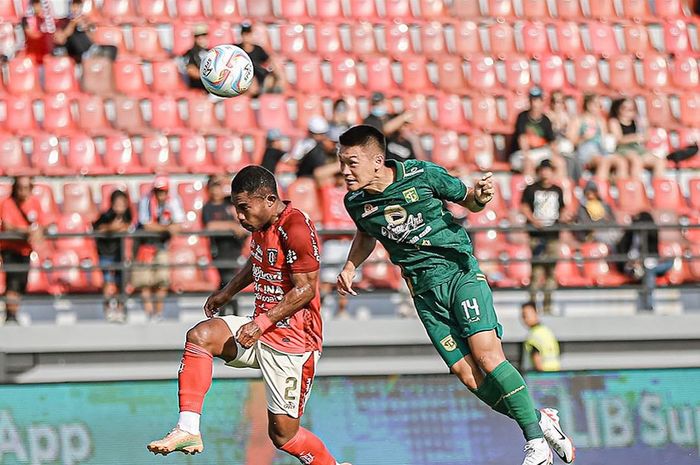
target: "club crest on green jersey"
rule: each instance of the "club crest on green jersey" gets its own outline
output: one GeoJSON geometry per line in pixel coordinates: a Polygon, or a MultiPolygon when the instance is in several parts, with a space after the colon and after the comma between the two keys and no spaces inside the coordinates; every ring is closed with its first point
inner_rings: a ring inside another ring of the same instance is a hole
{"type": "Polygon", "coordinates": [[[421,199],[420,198],[417,191],[415,187],[412,187],[408,189],[403,191],[402,192],[402,193],[406,202],[411,203],[416,202],[421,199]]]}
{"type": "Polygon", "coordinates": [[[384,216],[387,223],[392,226],[400,225],[405,223],[408,215],[406,211],[402,206],[398,205],[390,205],[384,208],[384,216]]]}
{"type": "Polygon", "coordinates": [[[454,351],[457,347],[457,345],[455,341],[452,336],[453,335],[448,335],[440,341],[441,345],[449,352],[454,351]]]}

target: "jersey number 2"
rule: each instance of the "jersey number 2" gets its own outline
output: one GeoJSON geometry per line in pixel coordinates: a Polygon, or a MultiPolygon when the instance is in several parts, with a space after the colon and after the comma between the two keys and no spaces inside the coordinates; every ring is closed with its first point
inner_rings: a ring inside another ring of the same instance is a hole
{"type": "Polygon", "coordinates": [[[298,383],[297,378],[293,377],[288,377],[284,383],[288,386],[285,390],[284,399],[288,401],[292,401],[296,400],[296,396],[293,394],[296,390],[298,383]]]}
{"type": "Polygon", "coordinates": [[[470,322],[478,321],[480,318],[480,309],[476,298],[471,298],[473,299],[468,299],[461,302],[461,305],[467,317],[470,322]]]}

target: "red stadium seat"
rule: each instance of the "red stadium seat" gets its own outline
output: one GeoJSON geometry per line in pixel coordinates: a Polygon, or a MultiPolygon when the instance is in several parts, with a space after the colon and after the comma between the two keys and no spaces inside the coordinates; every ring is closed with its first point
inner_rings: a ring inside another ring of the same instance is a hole
{"type": "Polygon", "coordinates": [[[438,71],[438,85],[442,91],[459,94],[463,94],[467,88],[467,85],[462,64],[462,58],[458,56],[448,55],[437,58],[438,71]]]}
{"type": "Polygon", "coordinates": [[[181,76],[176,62],[172,60],[165,60],[161,61],[156,61],[152,63],[152,68],[153,78],[151,88],[152,91],[159,94],[166,94],[175,96],[185,94],[188,90],[186,85],[181,76]]]}
{"type": "Polygon", "coordinates": [[[371,91],[378,91],[386,93],[390,93],[396,90],[396,84],[394,81],[391,70],[391,60],[385,56],[376,55],[372,56],[363,57],[366,69],[366,83],[364,83],[366,88],[371,91]]]}
{"type": "Polygon", "coordinates": [[[687,93],[681,96],[680,103],[680,123],[691,128],[696,128],[700,127],[700,93],[696,92],[691,93],[687,93]]]}
{"type": "Polygon", "coordinates": [[[469,137],[469,145],[467,151],[467,159],[469,164],[477,167],[482,170],[487,170],[492,167],[494,159],[494,143],[491,134],[475,133],[469,137]]]}
{"type": "Polygon", "coordinates": [[[515,174],[510,177],[510,205],[511,209],[516,210],[520,208],[521,201],[524,190],[528,185],[527,180],[523,175],[515,174]]]}
{"type": "Polygon", "coordinates": [[[413,16],[410,3],[404,0],[385,0],[384,3],[385,12],[384,17],[389,19],[402,18],[408,18],[413,16]]]}
{"type": "Polygon", "coordinates": [[[372,24],[365,22],[360,22],[351,26],[351,50],[348,51],[361,56],[373,54],[377,52],[377,49],[374,36],[374,28],[372,24]]]}
{"type": "MultiPolygon", "coordinates": [[[[172,26],[172,40],[171,51],[174,55],[181,56],[183,55],[193,47],[194,43],[194,33],[193,26],[190,24],[178,22],[174,22],[172,26]]],[[[211,41],[211,34],[209,38],[211,41]]]]}
{"type": "Polygon", "coordinates": [[[637,21],[645,20],[649,20],[653,18],[651,14],[649,9],[648,0],[623,0],[622,4],[622,8],[624,16],[629,19],[637,21]]]}
{"type": "Polygon", "coordinates": [[[688,251],[689,256],[695,257],[687,260],[688,267],[689,271],[688,278],[689,281],[700,282],[700,244],[691,244],[688,251]]]}
{"type": "Polygon", "coordinates": [[[103,135],[112,131],[110,124],[106,117],[103,101],[101,97],[92,95],[81,95],[77,100],[78,107],[77,120],[77,124],[80,130],[95,135],[103,135]]]}
{"type": "Polygon", "coordinates": [[[25,155],[22,150],[22,145],[20,140],[13,136],[2,133],[0,133],[0,174],[7,176],[12,176],[20,174],[32,174],[32,170],[25,155]]]}
{"type": "Polygon", "coordinates": [[[111,171],[104,166],[100,157],[96,150],[94,142],[89,136],[82,134],[73,134],[69,140],[69,147],[66,159],[68,167],[75,172],[85,175],[102,175],[107,174],[111,171]]]}
{"type": "Polygon", "coordinates": [[[556,0],[556,5],[557,17],[561,20],[575,21],[579,21],[583,16],[579,0],[556,0]]]}
{"type": "Polygon", "coordinates": [[[315,93],[325,88],[326,87],[322,77],[321,68],[321,60],[318,56],[309,55],[300,57],[295,61],[296,69],[296,82],[294,86],[296,90],[302,92],[315,93]]]}
{"type": "Polygon", "coordinates": [[[665,95],[651,94],[646,98],[646,109],[647,117],[651,126],[662,127],[669,127],[676,124],[670,109],[668,99],[665,95]]]}
{"type": "Polygon", "coordinates": [[[605,20],[609,18],[613,18],[617,16],[614,5],[614,0],[588,0],[589,8],[589,14],[588,16],[596,19],[605,20]]]}
{"type": "Polygon", "coordinates": [[[280,24],[280,51],[284,54],[290,56],[301,53],[307,52],[306,36],[303,24],[294,23],[280,24]]]}
{"type": "Polygon", "coordinates": [[[381,244],[378,243],[373,251],[364,263],[362,271],[363,279],[361,284],[367,287],[372,288],[392,289],[396,290],[400,287],[401,277],[397,267],[391,264],[388,254],[381,244]]]}
{"type": "Polygon", "coordinates": [[[673,265],[666,275],[657,280],[658,283],[664,285],[668,284],[675,285],[683,284],[689,274],[689,271],[685,269],[685,265],[682,260],[683,254],[683,249],[680,243],[676,242],[659,242],[659,255],[664,258],[673,260],[673,265]]]}
{"type": "Polygon", "coordinates": [[[180,117],[177,102],[173,97],[166,95],[161,96],[154,96],[150,99],[151,105],[151,119],[150,123],[151,127],[158,130],[166,133],[171,132],[176,132],[184,128],[183,123],[180,117]]]}
{"type": "Polygon", "coordinates": [[[113,63],[108,57],[86,57],[82,62],[82,72],[81,87],[84,93],[93,94],[106,97],[115,94],[115,85],[113,71],[113,63]]]}
{"type": "Polygon", "coordinates": [[[28,95],[19,95],[15,96],[8,96],[5,102],[5,120],[3,123],[4,129],[14,133],[25,134],[30,134],[38,129],[34,116],[32,105],[32,101],[28,95]]]}
{"type": "MultiPolygon", "coordinates": [[[[499,252],[503,250],[506,243],[505,238],[502,233],[494,229],[488,229],[490,230],[474,232],[471,234],[474,242],[474,248],[480,250],[487,249],[499,252]]],[[[467,218],[470,228],[477,228],[494,227],[498,226],[499,219],[495,211],[487,208],[477,213],[469,213],[467,218]]]]}
{"type": "Polygon", "coordinates": [[[420,27],[420,52],[427,55],[435,55],[445,53],[446,51],[445,41],[443,31],[442,24],[434,20],[433,22],[425,23],[420,27]]]}
{"type": "Polygon", "coordinates": [[[681,0],[655,0],[655,11],[657,16],[664,18],[675,18],[685,16],[681,2],[681,0]]]}
{"type": "Polygon", "coordinates": [[[192,173],[197,174],[205,173],[210,174],[216,173],[218,170],[212,161],[207,149],[206,141],[203,136],[196,134],[184,135],[180,137],[180,146],[179,157],[180,163],[192,173]]]}
{"type": "Polygon", "coordinates": [[[104,157],[105,165],[117,174],[140,174],[147,173],[150,171],[142,166],[133,150],[132,143],[128,136],[121,134],[112,134],[107,137],[105,141],[105,152],[104,157]]]}
{"type": "Polygon", "coordinates": [[[318,23],[314,25],[315,35],[315,45],[316,53],[326,57],[330,58],[342,52],[340,32],[338,26],[332,23],[318,23]]]}
{"type": "Polygon", "coordinates": [[[126,51],[126,47],[123,33],[119,26],[98,25],[92,36],[94,43],[100,45],[111,45],[117,47],[119,55],[123,55],[126,51]]]}
{"type": "Polygon", "coordinates": [[[42,99],[44,113],[42,125],[43,129],[48,132],[52,132],[61,135],[71,133],[75,131],[76,127],[72,119],[71,104],[66,95],[66,94],[47,95],[42,99]]]}
{"type": "Polygon", "coordinates": [[[531,251],[529,245],[523,244],[509,244],[506,248],[509,259],[504,268],[507,276],[509,278],[516,282],[518,286],[526,286],[530,284],[531,268],[531,251]]]}
{"type": "Polygon", "coordinates": [[[504,119],[505,126],[514,128],[518,116],[521,112],[529,109],[530,104],[528,95],[524,93],[507,94],[506,98],[506,111],[504,119]]]}
{"type": "Polygon", "coordinates": [[[215,151],[213,155],[214,163],[219,167],[223,169],[228,173],[233,173],[237,172],[251,162],[243,147],[243,140],[238,136],[231,135],[229,136],[222,136],[217,139],[217,143],[215,151]]]}
{"type": "Polygon", "coordinates": [[[31,58],[24,56],[20,56],[7,62],[7,90],[12,94],[19,95],[36,94],[41,92],[38,79],[38,71],[34,62],[31,58]]]}
{"type": "Polygon", "coordinates": [[[243,3],[248,16],[257,19],[265,19],[273,17],[273,9],[271,0],[244,0],[243,3]]]}
{"type": "Polygon", "coordinates": [[[310,118],[316,115],[322,115],[324,112],[323,107],[323,103],[320,96],[315,94],[308,95],[297,95],[296,101],[297,105],[297,116],[295,121],[296,127],[302,130],[306,130],[307,129],[310,118]]]}
{"type": "Polygon", "coordinates": [[[431,157],[431,161],[449,170],[453,170],[459,168],[464,168],[465,162],[460,146],[457,133],[452,131],[444,131],[435,135],[433,149],[431,157]]]}
{"type": "MultiPolygon", "coordinates": [[[[222,132],[223,130],[216,116],[214,104],[208,97],[202,94],[194,94],[187,99],[188,109],[188,115],[186,119],[186,123],[190,129],[201,134],[217,134],[222,132]]],[[[239,122],[239,127],[243,127],[247,128],[250,126],[244,126],[243,122],[239,122]]],[[[236,99],[227,99],[231,101],[236,99]]]]}
{"type": "Polygon", "coordinates": [[[583,55],[575,63],[575,68],[576,88],[581,91],[586,92],[593,92],[599,90],[601,85],[598,68],[597,59],[592,55],[583,55]]]}
{"type": "MultiPolygon", "coordinates": [[[[420,12],[420,17],[427,19],[440,19],[445,18],[450,15],[448,15],[447,9],[443,1],[443,0],[419,0],[420,12]]],[[[417,12],[414,16],[418,17],[417,12]]]]}
{"type": "Polygon", "coordinates": [[[176,14],[172,16],[189,21],[201,21],[205,19],[204,13],[201,0],[176,0],[175,7],[176,5],[176,14]]]}
{"type": "Polygon", "coordinates": [[[67,183],[63,185],[63,207],[62,209],[64,214],[71,214],[76,213],[80,215],[84,221],[90,222],[97,218],[97,210],[89,184],[82,182],[75,182],[73,183],[67,183]]]}
{"type": "Polygon", "coordinates": [[[133,53],[147,60],[152,61],[167,58],[168,54],[161,46],[157,29],[152,26],[134,26],[132,31],[133,41],[133,53]]]}
{"type": "Polygon", "coordinates": [[[564,63],[561,57],[556,55],[552,55],[543,58],[540,62],[540,80],[539,85],[547,92],[564,89],[567,85],[566,72],[565,73],[564,63]]]}
{"type": "Polygon", "coordinates": [[[139,15],[144,18],[149,22],[154,23],[168,23],[170,20],[167,10],[167,4],[166,0],[140,0],[137,2],[139,10],[139,15]]]}
{"type": "Polygon", "coordinates": [[[385,46],[386,52],[396,58],[400,58],[404,55],[411,52],[410,32],[407,25],[402,23],[394,22],[384,27],[385,37],[385,46]]]}
{"type": "Polygon", "coordinates": [[[626,179],[628,180],[620,180],[617,182],[618,194],[618,208],[622,211],[633,215],[643,211],[648,211],[650,207],[649,198],[646,193],[643,183],[639,180],[626,179]]]}
{"type": "Polygon", "coordinates": [[[581,248],[581,252],[584,259],[583,266],[584,272],[584,276],[593,281],[594,285],[603,286],[611,286],[615,287],[625,283],[628,279],[622,275],[609,265],[606,259],[609,253],[607,246],[601,243],[584,243],[581,248]]]}
{"type": "Polygon", "coordinates": [[[171,270],[170,282],[170,286],[173,291],[177,293],[188,292],[206,292],[216,290],[219,284],[218,280],[211,278],[212,274],[198,263],[198,258],[194,250],[187,248],[173,248],[170,252],[171,261],[174,266],[171,270]]]}
{"type": "Polygon", "coordinates": [[[455,41],[455,49],[456,53],[467,59],[474,55],[482,53],[482,48],[477,24],[472,21],[463,21],[456,24],[454,29],[455,41]]]}
{"type": "Polygon", "coordinates": [[[12,0],[0,0],[0,21],[10,23],[19,23],[20,16],[15,8],[15,2],[12,0]]]}
{"type": "Polygon", "coordinates": [[[575,57],[584,53],[579,28],[577,23],[573,21],[569,21],[565,22],[556,23],[556,29],[557,51],[561,54],[571,57],[575,57]]]}
{"type": "Polygon", "coordinates": [[[87,271],[82,269],[82,265],[92,266],[98,263],[96,255],[94,260],[82,260],[75,249],[58,249],[52,254],[51,261],[56,269],[52,271],[51,276],[50,283],[56,287],[61,294],[66,293],[94,293],[100,290],[102,283],[101,275],[96,271],[87,271]]]}
{"type": "Polygon", "coordinates": [[[307,214],[315,222],[322,222],[322,208],[318,194],[316,183],[312,178],[298,178],[288,186],[286,194],[287,199],[291,201],[294,206],[307,214]]]}
{"type": "Polygon", "coordinates": [[[101,212],[107,210],[110,205],[110,200],[111,196],[114,191],[119,190],[125,193],[130,198],[129,190],[128,186],[126,182],[113,182],[111,183],[104,183],[100,185],[101,197],[101,201],[99,205],[99,209],[101,212]]]}
{"type": "Polygon", "coordinates": [[[307,9],[305,0],[282,0],[280,3],[280,10],[277,16],[286,20],[292,19],[290,20],[308,19],[307,9]]]}
{"type": "Polygon", "coordinates": [[[66,165],[60,149],[58,138],[54,134],[37,133],[33,138],[32,142],[31,160],[33,167],[37,169],[41,174],[48,176],[62,176],[74,174],[66,165]]]}
{"type": "Polygon", "coordinates": [[[651,153],[663,157],[669,154],[670,150],[670,143],[666,129],[662,128],[656,128],[652,127],[647,129],[647,141],[645,145],[646,149],[651,153]]]}
{"type": "Polygon", "coordinates": [[[51,246],[46,252],[43,250],[41,256],[39,253],[30,255],[30,270],[28,275],[27,294],[49,294],[56,295],[60,293],[61,289],[55,285],[50,283],[47,272],[45,270],[45,266],[52,267],[52,261],[49,254],[54,250],[51,246]]]}
{"type": "MultiPolygon", "coordinates": [[[[547,32],[543,23],[539,22],[529,22],[524,24],[521,32],[523,43],[523,52],[533,57],[538,58],[551,52],[547,36],[547,32]]],[[[541,4],[546,8],[545,2],[537,2],[541,4]]]]}
{"type": "Polygon", "coordinates": [[[468,132],[470,126],[465,117],[464,110],[460,96],[455,94],[442,94],[438,97],[437,106],[438,113],[437,120],[438,127],[463,133],[468,132]]]}
{"type": "Polygon", "coordinates": [[[134,57],[121,57],[115,61],[113,66],[114,72],[115,87],[118,92],[134,97],[143,95],[148,92],[141,69],[141,59],[134,57]]]}
{"type": "Polygon", "coordinates": [[[62,57],[46,56],[43,60],[45,76],[44,83],[44,88],[47,93],[74,92],[78,91],[78,84],[75,75],[75,67],[73,59],[67,56],[62,57]]]}
{"type": "Polygon", "coordinates": [[[468,71],[468,82],[471,87],[484,91],[489,91],[494,88],[497,82],[496,77],[495,63],[491,56],[474,56],[472,60],[469,62],[468,71]]]}
{"type": "Polygon", "coordinates": [[[376,7],[375,0],[350,0],[350,11],[348,16],[354,18],[358,20],[378,20],[379,18],[376,7]]]}
{"type": "Polygon", "coordinates": [[[212,16],[220,20],[227,21],[237,21],[241,18],[239,7],[237,0],[211,0],[211,10],[212,16]]]}
{"type": "Polygon", "coordinates": [[[668,87],[668,69],[666,56],[658,54],[653,54],[651,53],[644,57],[643,66],[644,87],[650,90],[662,90],[668,87]]]}
{"type": "Polygon", "coordinates": [[[505,80],[504,85],[507,89],[518,92],[525,92],[531,87],[530,62],[526,58],[519,56],[512,56],[505,59],[505,80]]]}
{"type": "Polygon", "coordinates": [[[280,94],[264,94],[258,98],[259,108],[259,125],[263,130],[278,129],[284,133],[293,132],[294,128],[289,115],[285,96],[280,94]]]}
{"type": "Polygon", "coordinates": [[[498,115],[498,111],[496,101],[491,95],[475,95],[471,97],[471,118],[468,118],[474,126],[488,133],[501,133],[512,130],[512,128],[505,128],[498,115]]]}
{"type": "Polygon", "coordinates": [[[491,53],[500,59],[504,59],[508,55],[516,53],[514,34],[513,27],[506,23],[493,23],[488,28],[488,33],[491,53]]]}
{"type": "Polygon", "coordinates": [[[427,71],[427,62],[425,57],[416,55],[409,55],[401,58],[401,60],[403,75],[402,89],[409,92],[427,93],[434,88],[430,80],[427,71]]]}
{"type": "Polygon", "coordinates": [[[141,158],[144,167],[148,168],[154,173],[172,173],[185,172],[188,170],[179,164],[174,155],[171,153],[167,137],[163,135],[148,135],[143,138],[143,144],[141,158]]]}
{"type": "Polygon", "coordinates": [[[453,14],[459,18],[466,19],[473,19],[482,16],[479,3],[472,0],[453,0],[451,10],[453,14]]]}
{"type": "Polygon", "coordinates": [[[514,16],[513,6],[512,5],[511,0],[488,0],[488,15],[493,17],[500,18],[510,18],[514,16]]]}
{"type": "Polygon", "coordinates": [[[0,17],[0,53],[6,56],[11,56],[17,48],[17,42],[13,23],[6,22],[2,22],[2,17],[0,17]]]}
{"type": "Polygon", "coordinates": [[[209,22],[209,31],[207,44],[210,49],[216,46],[234,43],[235,41],[230,22],[223,21],[221,22],[209,22]]]}
{"type": "Polygon", "coordinates": [[[428,131],[435,126],[434,125],[429,115],[426,96],[422,94],[413,94],[404,96],[404,109],[413,113],[413,117],[411,123],[415,128],[421,128],[421,131],[428,131]]]}
{"type": "Polygon", "coordinates": [[[546,2],[538,0],[521,0],[521,9],[524,16],[533,20],[547,20],[551,18],[551,15],[546,2]]]}
{"type": "Polygon", "coordinates": [[[625,44],[625,49],[627,53],[633,53],[639,57],[641,57],[647,52],[651,51],[647,30],[643,25],[636,23],[628,23],[623,25],[625,44]]]}
{"type": "Polygon", "coordinates": [[[193,182],[183,182],[178,185],[177,192],[182,202],[183,208],[186,212],[195,212],[200,215],[204,205],[208,199],[206,184],[201,181],[195,181],[193,182]]]}
{"type": "Polygon", "coordinates": [[[672,54],[683,54],[689,51],[689,40],[687,28],[685,21],[680,19],[664,23],[664,36],[665,52],[672,54]]]}
{"type": "Polygon", "coordinates": [[[58,215],[58,208],[54,198],[53,191],[50,185],[36,182],[32,190],[32,196],[36,197],[39,202],[41,210],[48,218],[48,223],[52,223],[58,215]]]}
{"type": "Polygon", "coordinates": [[[223,104],[225,113],[224,120],[225,127],[232,130],[239,130],[244,129],[248,130],[257,128],[257,121],[251,105],[251,98],[246,95],[224,100],[223,104]]]}
{"type": "Polygon", "coordinates": [[[343,13],[341,5],[341,0],[315,0],[316,15],[323,20],[336,20],[342,17],[343,13]]]}
{"type": "Polygon", "coordinates": [[[102,18],[108,22],[114,24],[133,22],[137,17],[135,8],[131,0],[104,0],[100,9],[99,8],[99,13],[102,18]]]}
{"type": "Polygon", "coordinates": [[[698,61],[696,57],[690,56],[684,56],[674,56],[671,68],[671,78],[675,87],[690,90],[698,89],[700,84],[698,68],[698,61]]]}
{"type": "Polygon", "coordinates": [[[593,280],[582,275],[581,271],[573,259],[573,252],[568,244],[562,243],[560,246],[560,258],[556,265],[555,274],[558,284],[564,287],[573,287],[590,286],[593,284],[593,280]]]}
{"type": "Polygon", "coordinates": [[[344,229],[351,230],[355,229],[355,223],[349,215],[344,207],[343,201],[344,197],[347,192],[345,186],[324,185],[320,190],[321,203],[323,208],[322,221],[324,229],[344,229]]]}
{"type": "Polygon", "coordinates": [[[356,89],[358,82],[356,70],[356,64],[354,59],[347,57],[338,57],[331,60],[332,77],[331,86],[334,90],[340,93],[348,93],[352,92],[356,89]]]}
{"type": "Polygon", "coordinates": [[[588,47],[589,52],[606,58],[612,55],[619,54],[619,49],[617,44],[612,26],[606,23],[598,22],[589,22],[587,26],[589,42],[588,47]]]}
{"type": "Polygon", "coordinates": [[[633,92],[638,88],[635,75],[633,58],[629,55],[618,55],[610,58],[609,63],[610,69],[608,86],[617,91],[628,95],[633,92]]]}

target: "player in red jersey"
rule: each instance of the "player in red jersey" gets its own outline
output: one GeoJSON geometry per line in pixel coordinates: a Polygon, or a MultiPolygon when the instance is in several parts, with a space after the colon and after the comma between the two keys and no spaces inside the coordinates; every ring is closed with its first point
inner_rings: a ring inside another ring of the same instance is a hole
{"type": "Polygon", "coordinates": [[[248,166],[240,171],[232,181],[232,201],[242,226],[252,232],[251,255],[245,267],[223,288],[209,297],[203,307],[207,318],[189,330],[178,375],[180,416],[176,427],[164,438],[150,443],[147,449],[159,455],[176,451],[192,454],[204,451],[199,424],[204,397],[211,384],[213,357],[223,358],[228,366],[257,368],[261,370],[266,389],[270,438],[276,447],[296,457],[305,465],[339,465],[319,438],[299,425],[310,392],[322,343],[322,324],[320,312],[319,282],[320,254],[318,237],[314,225],[305,214],[278,197],[274,174],[259,166],[248,166]],[[218,310],[252,282],[255,290],[255,310],[253,319],[235,316],[216,317],[218,310]]]}

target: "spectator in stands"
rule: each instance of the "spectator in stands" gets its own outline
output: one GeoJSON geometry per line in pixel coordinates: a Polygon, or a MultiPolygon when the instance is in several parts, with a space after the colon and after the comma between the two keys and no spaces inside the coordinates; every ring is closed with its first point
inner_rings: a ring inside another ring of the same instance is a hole
{"type": "MultiPolygon", "coordinates": [[[[589,181],[584,189],[584,197],[579,207],[577,215],[577,224],[582,225],[590,225],[601,226],[605,225],[616,226],[617,222],[611,208],[601,197],[597,186],[593,181],[589,181]]],[[[594,242],[600,242],[605,244],[613,250],[620,239],[622,234],[620,229],[614,227],[609,229],[595,229],[587,231],[576,231],[575,236],[579,241],[594,242]]]]}
{"type": "Polygon", "coordinates": [[[525,341],[523,345],[522,370],[527,371],[533,369],[540,372],[551,372],[560,371],[561,367],[560,362],[560,352],[559,343],[556,337],[550,328],[541,323],[534,301],[530,301],[523,304],[521,308],[521,317],[524,324],[528,328],[528,333],[525,341]]]}
{"type": "Polygon", "coordinates": [[[5,239],[0,242],[0,247],[3,266],[23,267],[25,269],[6,271],[6,288],[5,293],[6,323],[18,323],[17,317],[22,294],[26,292],[31,252],[45,246],[45,235],[54,220],[42,208],[37,197],[32,196],[33,183],[29,176],[16,176],[13,182],[11,195],[0,203],[0,230],[4,233],[16,233],[21,237],[17,239],[5,239]]]}
{"type": "MultiPolygon", "coordinates": [[[[223,178],[218,176],[211,176],[207,184],[209,198],[203,208],[202,219],[204,227],[207,231],[226,232],[226,236],[214,236],[210,238],[211,255],[214,260],[221,261],[236,262],[241,256],[242,247],[247,236],[247,232],[236,219],[234,210],[229,198],[224,192],[223,186],[225,182],[223,178]]],[[[238,272],[240,268],[238,265],[216,265],[220,278],[220,287],[226,285],[238,272]]],[[[237,302],[235,298],[231,303],[233,314],[237,314],[237,302]]]]}
{"type": "Polygon", "coordinates": [[[43,64],[43,57],[48,54],[52,54],[54,47],[54,35],[56,31],[62,29],[67,22],[67,19],[56,19],[53,14],[50,7],[50,3],[47,2],[47,8],[43,8],[41,0],[32,0],[26,15],[22,18],[22,23],[25,39],[25,54],[30,57],[38,64],[43,64]]]}
{"type": "Polygon", "coordinates": [[[137,250],[136,259],[136,265],[148,265],[144,267],[136,267],[132,274],[132,283],[135,289],[140,289],[146,315],[155,321],[161,320],[164,304],[164,300],[167,295],[170,271],[168,267],[169,263],[168,251],[169,239],[180,231],[180,224],[185,220],[185,215],[180,198],[169,192],[169,179],[165,176],[156,176],[151,192],[145,197],[140,200],[138,207],[138,228],[147,232],[156,233],[158,237],[142,239],[137,250]]]}
{"type": "Polygon", "coordinates": [[[384,95],[380,92],[374,92],[371,97],[371,101],[370,114],[363,120],[362,124],[373,126],[383,132],[387,138],[392,137],[406,122],[410,122],[413,117],[413,112],[407,111],[399,114],[389,113],[388,107],[384,95]]]}
{"type": "Polygon", "coordinates": [[[194,31],[194,42],[193,47],[186,52],[183,56],[185,63],[189,87],[193,89],[206,90],[201,80],[200,71],[200,66],[203,59],[206,55],[208,51],[208,29],[206,25],[197,25],[194,31]]]}
{"type": "Polygon", "coordinates": [[[645,147],[646,135],[638,129],[636,119],[638,115],[634,101],[626,96],[613,101],[610,110],[608,125],[610,132],[615,139],[616,145],[616,152],[627,159],[629,163],[629,173],[632,178],[640,179],[645,168],[652,170],[653,177],[664,177],[666,162],[665,158],[650,153],[645,147]]]}
{"type": "Polygon", "coordinates": [[[568,138],[576,147],[576,157],[581,166],[590,166],[596,169],[595,177],[600,180],[608,180],[613,169],[618,178],[626,179],[628,175],[628,166],[626,160],[619,155],[614,153],[613,148],[609,146],[607,124],[602,114],[600,99],[596,94],[586,94],[583,101],[583,113],[569,125],[568,138]]]}
{"type": "Polygon", "coordinates": [[[554,170],[550,159],[543,159],[537,169],[538,180],[532,184],[528,185],[524,191],[520,209],[527,219],[527,223],[531,226],[530,235],[530,242],[532,253],[532,270],[530,288],[530,299],[536,301],[537,295],[540,290],[544,290],[544,297],[543,310],[547,313],[551,313],[551,293],[557,287],[554,272],[559,253],[559,231],[553,231],[548,229],[566,221],[564,210],[565,206],[562,189],[553,183],[554,177],[554,170]]]}
{"type": "Polygon", "coordinates": [[[291,160],[297,164],[297,177],[313,177],[321,185],[328,179],[334,175],[337,170],[337,166],[333,163],[336,158],[335,151],[335,144],[329,136],[330,128],[328,122],[322,117],[317,115],[310,118],[308,124],[308,137],[299,142],[292,151],[290,156],[291,160]]]}
{"type": "Polygon", "coordinates": [[[558,175],[565,175],[565,165],[559,154],[556,143],[556,138],[551,121],[545,113],[545,104],[542,89],[534,86],[529,92],[530,108],[520,113],[516,120],[513,142],[510,160],[511,168],[517,171],[521,171],[525,176],[532,177],[535,173],[535,167],[544,159],[551,160],[551,164],[558,175]]]}
{"type": "Polygon", "coordinates": [[[425,159],[420,142],[419,135],[413,131],[410,121],[405,119],[398,131],[394,132],[391,136],[387,137],[387,151],[385,159],[388,160],[404,161],[410,159],[414,159],[418,158],[425,159]]]}
{"type": "MultiPolygon", "coordinates": [[[[123,240],[119,238],[111,238],[100,238],[96,240],[99,257],[99,263],[103,273],[104,282],[103,291],[105,316],[107,321],[118,322],[125,322],[124,304],[119,298],[119,293],[122,288],[122,270],[113,268],[121,265],[123,261],[123,240]]],[[[133,224],[132,214],[128,195],[124,191],[116,190],[111,193],[109,209],[103,212],[93,226],[94,231],[100,233],[125,233],[129,231],[133,224]]]]}
{"type": "Polygon", "coordinates": [[[95,26],[89,22],[88,16],[84,14],[84,4],[83,0],[73,0],[70,6],[70,16],[68,22],[57,30],[54,36],[54,40],[55,46],[64,48],[67,54],[73,58],[77,63],[81,63],[83,59],[91,56],[98,55],[105,56],[114,61],[117,55],[117,47],[112,45],[100,45],[94,44],[90,36],[90,32],[95,26]]]}
{"type": "Polygon", "coordinates": [[[280,84],[281,80],[271,60],[271,57],[264,48],[254,42],[253,27],[251,23],[245,22],[241,25],[241,43],[236,45],[243,49],[249,56],[253,64],[255,80],[249,91],[253,95],[273,91],[280,84]]]}
{"type": "Polygon", "coordinates": [[[266,141],[266,146],[261,164],[264,167],[274,174],[277,164],[283,159],[286,154],[283,149],[283,134],[277,129],[272,129],[268,131],[266,141]]]}
{"type": "Polygon", "coordinates": [[[555,137],[558,152],[562,155],[562,158],[566,166],[568,176],[576,182],[580,179],[582,172],[582,168],[576,161],[574,154],[574,146],[567,137],[568,130],[571,120],[569,113],[566,107],[566,98],[563,92],[559,90],[554,90],[551,95],[549,108],[546,112],[546,116],[550,119],[555,137]]]}
{"type": "Polygon", "coordinates": [[[623,273],[636,281],[640,281],[643,285],[639,295],[638,309],[642,310],[653,311],[654,307],[653,291],[656,287],[656,278],[666,274],[672,269],[677,258],[663,259],[658,256],[659,250],[659,235],[652,215],[648,212],[641,212],[632,218],[632,226],[652,227],[652,230],[627,230],[624,234],[617,247],[617,254],[627,255],[627,261],[618,265],[623,273]]]}
{"type": "Polygon", "coordinates": [[[340,134],[349,128],[352,124],[350,120],[349,108],[347,102],[342,99],[338,99],[334,102],[333,109],[333,115],[329,124],[331,130],[336,130],[340,134]]]}

